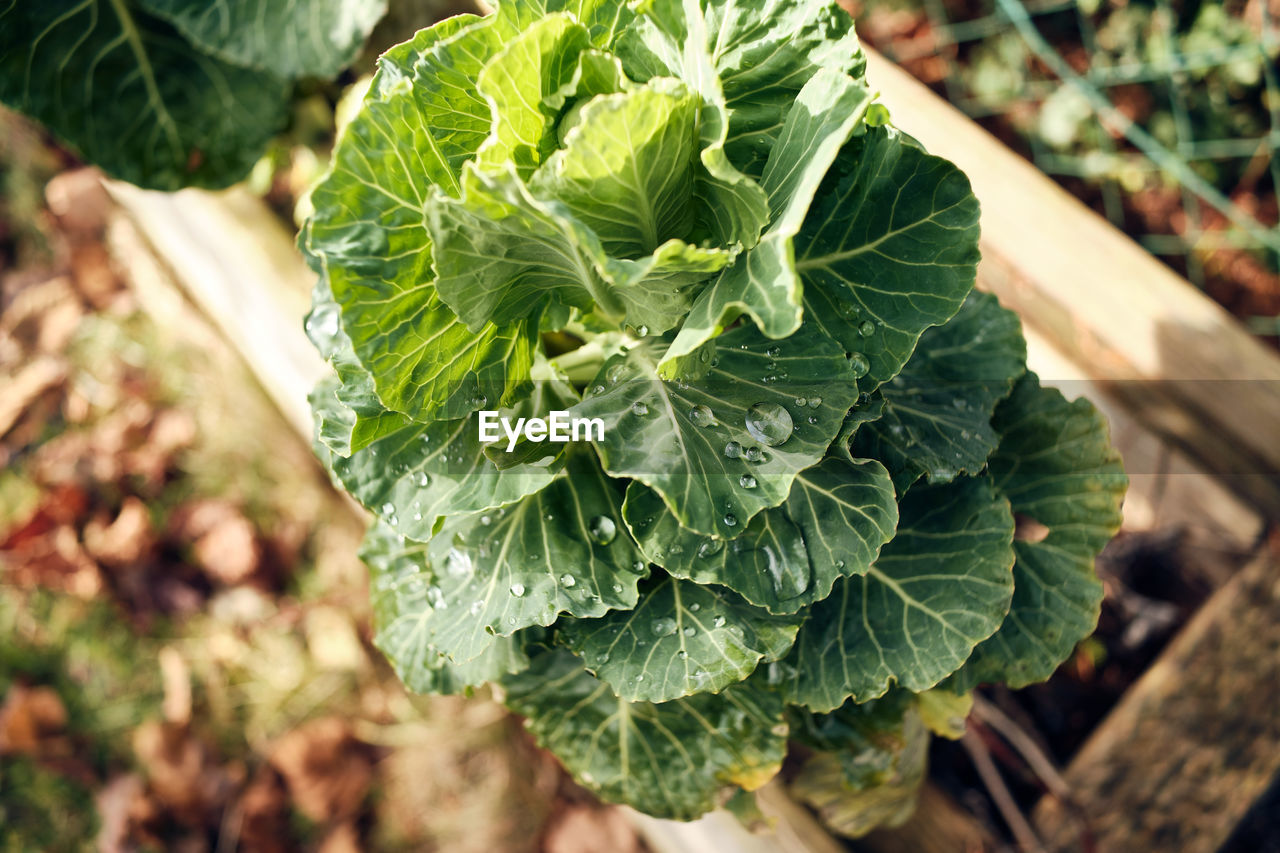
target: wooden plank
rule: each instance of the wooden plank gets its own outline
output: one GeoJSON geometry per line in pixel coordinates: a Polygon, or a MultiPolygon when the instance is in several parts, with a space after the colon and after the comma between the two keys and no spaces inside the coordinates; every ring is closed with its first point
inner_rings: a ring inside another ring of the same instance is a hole
{"type": "MultiPolygon", "coordinates": [[[[1100,853],[1146,850],[1176,850],[1185,853],[1210,853],[1218,849],[1244,814],[1280,772],[1280,557],[1268,551],[1251,563],[1201,609],[1088,740],[1064,774],[1088,819],[1100,853]]],[[[1055,801],[1044,800],[1034,813],[1038,828],[1053,850],[1081,850],[1079,827],[1055,801]]]]}
{"type": "Polygon", "coordinates": [[[307,394],[328,368],[302,333],[302,320],[309,303],[308,295],[314,276],[302,261],[288,232],[261,200],[239,187],[214,194],[191,189],[172,194],[145,190],[119,182],[105,182],[112,196],[131,216],[152,247],[188,295],[238,351],[296,431],[310,440],[312,426],[307,394]]]}
{"type": "Polygon", "coordinates": [[[1280,422],[1280,359],[1245,331],[1232,317],[1035,168],[891,62],[868,50],[868,79],[890,110],[895,124],[919,139],[932,152],[951,159],[966,172],[982,205],[983,259],[979,275],[985,286],[1084,366],[1144,423],[1169,437],[1271,519],[1280,518],[1280,442],[1275,440],[1275,425],[1280,422]]]}

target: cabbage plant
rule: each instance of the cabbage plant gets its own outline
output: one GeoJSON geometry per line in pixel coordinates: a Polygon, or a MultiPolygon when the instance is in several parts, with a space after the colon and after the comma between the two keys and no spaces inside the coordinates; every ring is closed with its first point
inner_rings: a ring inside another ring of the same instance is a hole
{"type": "Polygon", "coordinates": [[[864,77],[864,60],[847,14],[827,0],[544,0],[506,1],[492,15],[451,17],[387,52],[358,114],[345,129],[300,240],[320,278],[307,331],[337,371],[312,394],[318,450],[336,480],[376,515],[365,544],[379,645],[411,691],[454,694],[489,684],[574,777],[601,797],[658,816],[689,819],[775,776],[790,745],[800,768],[792,787],[852,833],[901,816],[921,773],[929,730],[953,735],[970,689],[991,681],[1018,687],[1047,678],[1095,626],[1102,592],[1093,558],[1117,529],[1125,478],[1100,416],[1087,401],[1069,402],[1027,372],[1020,322],[991,296],[974,291],[980,211],[964,174],[894,127],[864,77]],[[572,441],[550,441],[546,427],[485,433],[496,417],[525,425],[554,412],[589,426],[572,441]]]}

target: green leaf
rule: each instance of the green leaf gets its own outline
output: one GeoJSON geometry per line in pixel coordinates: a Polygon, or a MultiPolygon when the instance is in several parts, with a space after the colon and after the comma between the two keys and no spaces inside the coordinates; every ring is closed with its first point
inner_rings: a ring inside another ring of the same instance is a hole
{"type": "Polygon", "coordinates": [[[559,639],[584,660],[595,676],[607,683],[620,698],[630,701],[664,702],[697,693],[717,692],[748,677],[760,662],[776,660],[790,649],[801,620],[796,617],[779,617],[749,605],[732,592],[665,576],[643,589],[639,603],[631,611],[615,611],[597,619],[563,621],[559,639]]]}
{"type": "Polygon", "coordinates": [[[537,657],[527,672],[503,680],[508,707],[526,718],[526,725],[541,745],[555,753],[576,780],[606,801],[625,803],[651,815],[687,821],[714,808],[720,788],[735,784],[750,789],[757,788],[777,772],[785,752],[786,729],[781,701],[774,692],[759,688],[752,680],[728,687],[721,694],[702,694],[658,704],[620,700],[607,685],[591,676],[571,653],[560,651],[537,657]]]}
{"type": "Polygon", "coordinates": [[[768,198],[759,186],[731,164],[724,148],[730,125],[730,114],[715,66],[707,23],[696,0],[662,0],[642,6],[643,15],[632,22],[619,40],[617,51],[630,78],[643,82],[662,77],[676,77],[703,99],[699,117],[702,172],[698,177],[694,190],[701,204],[699,223],[716,245],[752,247],[768,219],[768,198]]]}
{"type": "Polygon", "coordinates": [[[974,284],[978,256],[978,204],[963,173],[948,161],[925,153],[914,140],[889,127],[874,127],[850,141],[828,173],[796,241],[796,266],[804,284],[805,314],[854,355],[860,366],[860,387],[869,392],[896,375],[909,358],[923,330],[954,316],[974,284]]]}
{"type": "Polygon", "coordinates": [[[513,37],[485,66],[478,77],[477,88],[490,105],[493,122],[490,136],[478,151],[476,162],[483,170],[511,166],[525,180],[555,149],[557,141],[556,119],[565,102],[576,91],[580,56],[590,45],[589,32],[568,15],[553,13],[534,21],[513,37]]]}
{"type": "Polygon", "coordinates": [[[506,636],[530,626],[553,624],[561,613],[582,617],[597,617],[612,609],[630,609],[638,603],[638,585],[649,569],[621,524],[621,494],[599,469],[593,455],[588,451],[571,454],[564,474],[540,491],[510,506],[479,515],[451,517],[431,541],[429,553],[437,578],[433,612],[424,619],[429,642],[459,663],[475,658],[493,643],[495,636],[506,636]]]}
{"type": "Polygon", "coordinates": [[[501,327],[487,323],[472,333],[441,301],[434,282],[431,241],[425,225],[425,200],[436,192],[460,192],[460,165],[471,158],[489,133],[490,109],[473,84],[485,58],[501,45],[489,19],[464,18],[443,22],[384,55],[363,108],[345,130],[328,175],[311,194],[317,212],[304,233],[304,245],[328,277],[357,357],[374,379],[376,394],[385,406],[419,420],[463,417],[487,404],[510,404],[527,386],[539,320],[528,316],[501,327]]]}
{"type": "Polygon", "coordinates": [[[907,821],[915,810],[920,787],[926,775],[929,736],[915,708],[908,708],[894,736],[894,741],[863,749],[853,756],[825,752],[809,757],[799,768],[789,787],[791,794],[815,810],[824,824],[839,834],[855,838],[863,836],[875,828],[899,826],[907,821]],[[849,770],[860,758],[885,766],[877,781],[860,782],[849,770]]]}
{"type": "Polygon", "coordinates": [[[222,187],[244,177],[283,123],[288,85],[279,77],[229,64],[192,48],[169,24],[138,9],[131,0],[86,0],[77,4],[14,1],[0,7],[0,101],[42,122],[85,158],[118,178],[152,189],[176,190],[185,186],[222,187]]]}
{"type": "Polygon", "coordinates": [[[565,147],[553,154],[530,182],[532,194],[564,204],[573,216],[596,234],[606,254],[616,258],[636,258],[649,254],[669,239],[686,237],[693,223],[692,189],[698,137],[698,98],[683,87],[668,80],[626,92],[596,97],[585,103],[575,127],[565,136],[565,147]]]}
{"type": "Polygon", "coordinates": [[[996,492],[989,479],[958,479],[946,485],[915,485],[901,500],[898,533],[884,548],[866,575],[839,581],[830,597],[814,605],[790,655],[778,665],[785,698],[816,711],[832,710],[851,697],[860,702],[883,695],[894,682],[916,692],[927,690],[958,669],[978,643],[994,633],[1008,611],[1013,592],[1012,551],[1013,520],[1006,500],[996,492]]]}
{"type": "Polygon", "coordinates": [[[858,433],[853,453],[882,460],[895,476],[895,481],[903,489],[923,473],[930,482],[946,482],[961,473],[980,473],[1000,439],[990,422],[998,402],[1009,395],[1016,379],[1025,372],[1025,342],[1017,315],[1000,306],[995,296],[972,291],[957,314],[944,325],[925,330],[916,349],[900,373],[881,388],[885,406],[884,415],[858,433]]]}
{"type": "Polygon", "coordinates": [[[977,647],[973,656],[948,684],[963,692],[980,683],[1000,681],[1016,688],[1047,679],[1096,625],[1104,589],[1094,570],[1095,557],[1120,528],[1122,500],[1128,483],[1118,453],[1110,446],[1105,418],[1084,398],[1068,402],[1057,389],[1042,388],[1034,374],[1027,374],[997,411],[994,424],[1002,440],[990,463],[991,475],[1001,493],[1008,497],[1015,514],[1033,519],[1049,529],[1042,541],[1015,540],[1014,593],[1011,610],[997,633],[977,647]]]}
{"type": "Polygon", "coordinates": [[[887,782],[895,772],[902,752],[907,743],[907,718],[916,702],[916,694],[901,688],[891,690],[882,697],[859,704],[850,699],[830,713],[815,714],[798,707],[790,707],[787,714],[792,740],[816,751],[832,754],[841,772],[839,786],[850,791],[868,788],[887,782]]]}
{"type": "Polygon", "coordinates": [[[769,199],[771,225],[760,240],[702,292],[663,361],[664,368],[717,335],[740,314],[746,312],[769,338],[782,338],[799,328],[802,314],[801,282],[795,268],[793,239],[800,229],[822,179],[870,104],[871,94],[864,86],[835,71],[821,71],[799,92],[764,169],[761,184],[769,199]]]}
{"type": "Polygon", "coordinates": [[[542,17],[559,12],[568,12],[589,30],[591,42],[596,48],[609,48],[617,33],[632,20],[633,14],[627,3],[610,0],[504,0],[490,4],[498,8],[498,16],[502,18],[502,32],[506,35],[518,33],[526,29],[542,17]]]}
{"type": "Polygon", "coordinates": [[[729,117],[726,138],[729,159],[749,175],[758,177],[783,124],[784,117],[804,85],[822,68],[860,77],[865,63],[850,17],[831,0],[766,0],[749,4],[719,0],[651,0],[639,6],[640,15],[618,47],[631,77],[644,81],[654,76],[676,76],[687,81],[701,78],[721,92],[729,117]]]}
{"type": "Polygon", "coordinates": [[[836,579],[866,572],[883,545],[893,536],[898,514],[893,488],[886,471],[876,461],[829,458],[799,473],[784,504],[757,514],[741,536],[727,543],[683,529],[657,493],[635,481],[628,488],[623,515],[648,559],[674,575],[703,584],[721,584],[774,613],[790,613],[829,595],[836,579]]]}
{"type": "Polygon", "coordinates": [[[765,338],[752,326],[742,326],[725,334],[696,358],[705,372],[697,378],[653,382],[659,340],[640,345],[607,363],[574,414],[604,420],[604,439],[595,443],[608,472],[615,477],[633,477],[658,491],[682,525],[704,536],[737,537],[757,512],[785,501],[796,474],[817,462],[825,453],[858,393],[849,366],[839,346],[819,332],[805,328],[781,344],[765,338]],[[749,414],[758,431],[755,435],[746,426],[749,414]]]}
{"type": "Polygon", "coordinates": [[[312,308],[304,323],[308,336],[324,358],[334,366],[337,375],[322,380],[308,398],[312,406],[316,429],[316,440],[330,452],[346,458],[376,440],[406,426],[408,421],[403,414],[387,411],[377,397],[372,377],[357,360],[350,339],[342,328],[340,308],[334,300],[326,277],[321,276],[313,290],[312,308]]]}
{"type": "Polygon", "coordinates": [[[563,306],[596,311],[654,333],[666,330],[688,309],[688,287],[711,276],[731,259],[727,251],[690,246],[670,235],[688,228],[688,179],[680,177],[681,161],[692,164],[696,112],[693,100],[679,88],[651,87],[615,96],[603,96],[586,104],[582,123],[567,135],[567,147],[553,156],[537,174],[530,191],[511,168],[501,171],[467,170],[463,198],[436,197],[428,203],[428,221],[435,244],[439,291],[447,303],[474,329],[489,321],[503,323],[563,306]],[[636,260],[608,256],[602,237],[623,253],[649,252],[636,260]],[[622,228],[622,208],[629,208],[632,228],[622,228]],[[575,214],[587,211],[587,222],[575,214]]]}
{"type": "Polygon", "coordinates": [[[285,3],[272,0],[137,0],[140,6],[172,23],[184,36],[204,51],[232,64],[270,72],[289,79],[307,76],[331,78],[352,62],[376,23],[386,13],[386,0],[303,0],[285,3]]]}
{"type": "Polygon", "coordinates": [[[530,661],[524,647],[533,634],[532,629],[497,639],[474,659],[458,665],[430,644],[426,628],[433,605],[429,594],[437,580],[427,567],[425,545],[407,540],[382,523],[375,522],[366,534],[360,555],[370,568],[370,592],[375,630],[374,643],[386,655],[406,687],[415,692],[449,694],[462,692],[527,668],[530,661]]]}
{"type": "Polygon", "coordinates": [[[478,415],[466,418],[426,423],[404,420],[400,426],[346,457],[331,460],[332,473],[357,500],[376,513],[400,533],[422,543],[431,540],[441,517],[478,512],[507,505],[539,491],[553,481],[560,467],[556,459],[501,469],[484,453],[487,445],[480,443],[478,415]]]}

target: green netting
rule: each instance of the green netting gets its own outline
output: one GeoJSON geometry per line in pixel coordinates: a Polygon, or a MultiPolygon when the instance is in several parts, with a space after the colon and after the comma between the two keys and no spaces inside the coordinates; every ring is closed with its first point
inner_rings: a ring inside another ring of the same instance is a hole
{"type": "MultiPolygon", "coordinates": [[[[861,14],[866,40],[940,89],[951,102],[1025,151],[1042,170],[1058,178],[1198,285],[1221,291],[1223,276],[1245,277],[1247,287],[1280,296],[1280,71],[1280,1],[1212,2],[1158,0],[865,0],[861,14]]],[[[1252,317],[1259,333],[1280,333],[1280,317],[1252,317]]],[[[1247,316],[1257,299],[1230,306],[1247,316]]]]}

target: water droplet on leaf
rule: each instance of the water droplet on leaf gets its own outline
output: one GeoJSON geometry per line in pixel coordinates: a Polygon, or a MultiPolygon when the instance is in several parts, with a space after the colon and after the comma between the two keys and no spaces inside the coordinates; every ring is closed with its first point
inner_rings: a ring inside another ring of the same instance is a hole
{"type": "Polygon", "coordinates": [[[708,407],[704,405],[697,405],[690,410],[689,417],[694,424],[699,427],[709,427],[715,423],[715,419],[713,411],[708,407]]]}
{"type": "Polygon", "coordinates": [[[745,474],[740,477],[739,483],[741,487],[747,489],[753,489],[758,485],[755,477],[749,474],[745,474]]]}
{"type": "Polygon", "coordinates": [[[730,441],[725,446],[724,451],[724,455],[729,458],[737,458],[741,455],[742,451],[741,445],[735,441],[730,441]]]}
{"type": "Polygon", "coordinates": [[[675,620],[669,617],[662,617],[654,620],[651,625],[651,630],[654,635],[658,637],[664,637],[675,633],[677,629],[677,625],[675,620]]]}
{"type": "Polygon", "coordinates": [[[775,403],[762,403],[751,406],[746,415],[745,421],[748,432],[756,439],[769,446],[779,446],[790,438],[794,428],[791,415],[784,407],[775,403]]]}
{"type": "Polygon", "coordinates": [[[648,414],[649,410],[647,404],[642,401],[635,401],[631,407],[631,411],[638,416],[644,416],[648,414]]]}
{"type": "Polygon", "coordinates": [[[608,516],[600,515],[592,518],[588,525],[588,531],[594,541],[601,545],[607,545],[614,540],[616,533],[616,523],[608,516]]]}
{"type": "Polygon", "coordinates": [[[517,582],[510,587],[511,594],[516,597],[522,597],[526,592],[525,586],[521,583],[517,582]]]}
{"type": "Polygon", "coordinates": [[[849,361],[855,378],[860,378],[866,375],[870,368],[870,363],[864,354],[855,352],[850,354],[849,361]]]}

